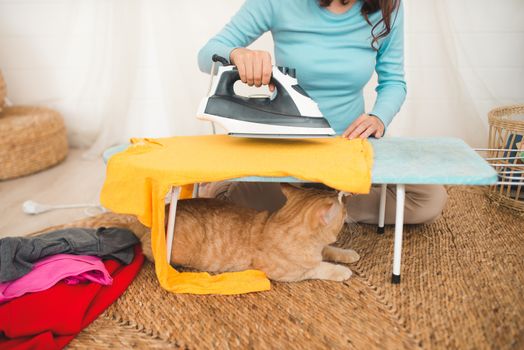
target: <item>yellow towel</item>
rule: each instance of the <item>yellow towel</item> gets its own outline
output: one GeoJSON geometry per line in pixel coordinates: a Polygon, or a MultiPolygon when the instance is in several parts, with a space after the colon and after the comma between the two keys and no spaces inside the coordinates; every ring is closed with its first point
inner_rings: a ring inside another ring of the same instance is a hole
{"type": "Polygon", "coordinates": [[[236,294],[268,290],[270,283],[263,272],[254,270],[213,275],[206,273],[179,273],[167,263],[164,217],[165,198],[172,186],[183,186],[181,198],[191,197],[192,184],[225,180],[246,176],[257,176],[278,177],[291,176],[313,182],[318,182],[343,191],[357,193],[368,193],[371,185],[372,147],[368,141],[358,139],[350,141],[342,138],[295,140],[271,140],[235,138],[223,135],[178,137],[159,139],[132,139],[132,144],[127,150],[111,157],[108,163],[106,178],[101,195],[101,201],[104,206],[116,212],[136,215],[143,224],[152,228],[152,250],[155,257],[157,276],[162,287],[176,293],[209,294],[236,294]]]}

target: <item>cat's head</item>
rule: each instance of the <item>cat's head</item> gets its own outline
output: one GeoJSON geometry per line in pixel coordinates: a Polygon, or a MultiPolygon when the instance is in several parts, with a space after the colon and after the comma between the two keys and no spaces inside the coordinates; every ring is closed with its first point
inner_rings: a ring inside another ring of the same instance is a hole
{"type": "Polygon", "coordinates": [[[300,188],[287,184],[282,184],[282,190],[287,199],[285,206],[278,212],[285,217],[292,218],[295,222],[299,222],[306,230],[312,234],[317,235],[320,240],[330,243],[336,241],[338,234],[342,228],[347,215],[345,204],[345,197],[339,197],[338,192],[308,188],[300,188]]]}

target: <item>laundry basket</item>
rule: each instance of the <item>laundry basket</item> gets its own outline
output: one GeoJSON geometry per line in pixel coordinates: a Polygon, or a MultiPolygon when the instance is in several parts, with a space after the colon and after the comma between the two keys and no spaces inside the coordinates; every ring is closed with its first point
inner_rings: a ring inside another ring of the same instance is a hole
{"type": "Polygon", "coordinates": [[[0,73],[0,112],[1,112],[3,108],[5,103],[6,93],[6,85],[1,72],[0,73]]]}
{"type": "Polygon", "coordinates": [[[524,105],[516,105],[514,106],[502,107],[492,110],[489,114],[489,124],[490,126],[488,160],[499,174],[499,184],[495,186],[491,186],[487,192],[489,197],[494,201],[506,207],[517,210],[519,213],[524,214],[524,105]]]}
{"type": "Polygon", "coordinates": [[[68,146],[65,126],[61,115],[52,109],[40,107],[19,106],[11,107],[6,105],[0,113],[0,180],[8,179],[26,175],[45,169],[58,163],[64,159],[68,152],[68,146]]]}

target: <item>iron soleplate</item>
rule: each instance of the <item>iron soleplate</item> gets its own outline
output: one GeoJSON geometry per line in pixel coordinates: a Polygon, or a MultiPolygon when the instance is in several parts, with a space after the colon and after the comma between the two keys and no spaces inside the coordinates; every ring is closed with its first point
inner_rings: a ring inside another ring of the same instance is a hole
{"type": "Polygon", "coordinates": [[[268,134],[252,133],[254,134],[248,133],[228,133],[229,136],[237,137],[242,138],[250,138],[273,139],[298,139],[321,138],[332,138],[337,135],[323,134],[268,134]]]}

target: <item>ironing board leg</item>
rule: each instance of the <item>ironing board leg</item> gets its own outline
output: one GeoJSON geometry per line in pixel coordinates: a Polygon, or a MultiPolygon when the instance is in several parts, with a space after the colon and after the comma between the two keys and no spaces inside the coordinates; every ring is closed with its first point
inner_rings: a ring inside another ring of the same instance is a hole
{"type": "Polygon", "coordinates": [[[168,220],[166,242],[167,240],[167,261],[170,265],[171,257],[172,247],[174,235],[175,221],[177,205],[178,200],[180,192],[180,187],[173,187],[170,192],[170,204],[168,220]]]}
{"type": "Polygon", "coordinates": [[[379,219],[377,231],[378,234],[384,234],[385,230],[384,228],[385,218],[386,197],[387,184],[382,184],[381,187],[380,199],[379,212],[379,219]]]}
{"type": "Polygon", "coordinates": [[[392,279],[392,283],[396,284],[400,283],[401,263],[402,244],[403,236],[404,216],[405,194],[405,185],[401,184],[397,184],[396,207],[395,235],[394,242],[393,270],[392,279]]]}
{"type": "Polygon", "coordinates": [[[192,197],[194,198],[198,198],[199,196],[199,188],[200,184],[199,183],[195,183],[194,185],[192,197]]]}

